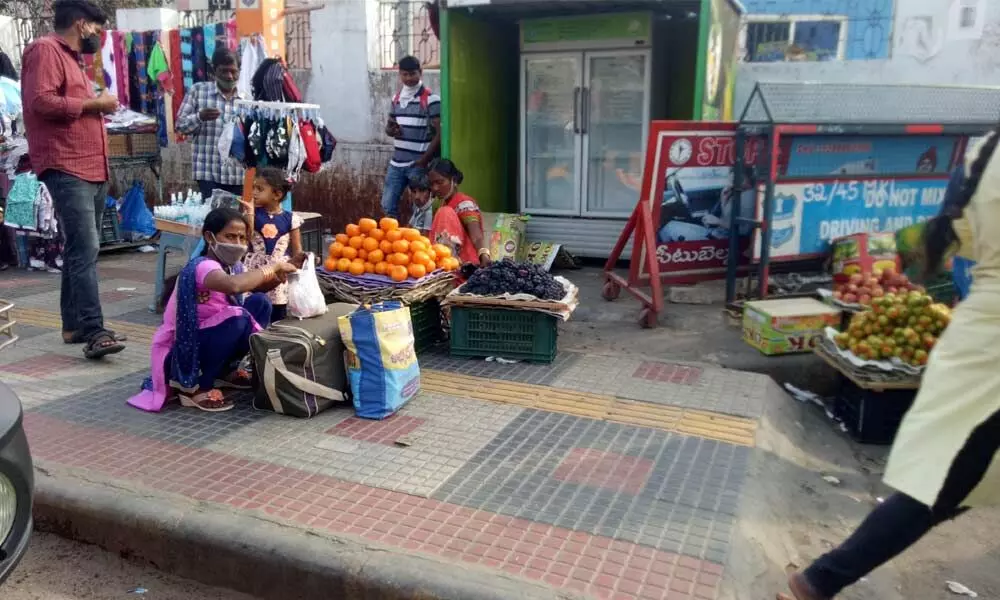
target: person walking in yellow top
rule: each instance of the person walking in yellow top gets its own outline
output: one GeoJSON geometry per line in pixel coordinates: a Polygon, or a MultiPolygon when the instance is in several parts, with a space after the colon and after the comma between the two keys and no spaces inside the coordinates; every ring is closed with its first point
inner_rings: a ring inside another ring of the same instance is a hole
{"type": "Polygon", "coordinates": [[[939,524],[971,508],[1000,502],[1000,467],[995,460],[1000,444],[1000,344],[995,343],[1000,337],[1000,154],[995,153],[999,135],[994,131],[970,154],[961,196],[926,226],[927,269],[939,269],[946,255],[962,244],[961,251],[976,261],[970,295],[953,311],[952,320],[933,350],[914,404],[905,416],[895,440],[883,481],[897,491],[876,508],[847,540],[804,570],[789,576],[790,595],[778,594],[778,600],[829,600],[879,566],[894,558],[939,524]],[[957,220],[959,232],[972,234],[962,241],[954,226],[957,220]]]}

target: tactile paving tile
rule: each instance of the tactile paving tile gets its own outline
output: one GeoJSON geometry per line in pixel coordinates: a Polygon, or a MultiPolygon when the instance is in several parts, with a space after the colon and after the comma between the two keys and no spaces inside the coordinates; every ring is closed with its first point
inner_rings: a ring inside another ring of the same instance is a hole
{"type": "Polygon", "coordinates": [[[500,433],[432,496],[439,500],[649,546],[658,549],[719,562],[724,562],[749,456],[747,448],[706,439],[527,409],[500,433]],[[602,482],[568,480],[566,466],[589,452],[634,469],[637,477],[617,480],[606,476],[602,482]]]}
{"type": "MultiPolygon", "coordinates": [[[[582,357],[559,375],[550,385],[598,394],[606,394],[634,400],[755,418],[762,414],[769,379],[766,375],[712,368],[701,368],[697,378],[687,378],[679,383],[643,378],[653,363],[637,358],[625,357],[589,356],[582,357]]],[[[661,363],[675,367],[673,363],[661,363]]]]}

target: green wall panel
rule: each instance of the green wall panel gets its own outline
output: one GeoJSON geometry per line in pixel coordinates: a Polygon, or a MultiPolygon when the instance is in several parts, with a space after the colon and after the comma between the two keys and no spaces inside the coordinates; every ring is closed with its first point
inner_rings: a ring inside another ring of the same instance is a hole
{"type": "Polygon", "coordinates": [[[490,212],[510,212],[516,210],[516,195],[512,173],[517,165],[510,163],[511,150],[517,139],[517,29],[507,24],[485,21],[471,17],[463,9],[448,10],[447,61],[443,66],[442,78],[447,80],[447,154],[465,174],[462,190],[477,199],[482,210],[490,212]]]}

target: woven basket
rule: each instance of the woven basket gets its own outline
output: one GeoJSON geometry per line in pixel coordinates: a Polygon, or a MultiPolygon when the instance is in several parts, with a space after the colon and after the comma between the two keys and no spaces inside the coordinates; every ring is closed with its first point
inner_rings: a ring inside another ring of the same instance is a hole
{"type": "Polygon", "coordinates": [[[158,138],[156,133],[134,133],[128,135],[130,155],[134,157],[150,156],[159,154],[160,148],[158,138]]]}
{"type": "Polygon", "coordinates": [[[361,304],[368,304],[388,300],[399,300],[406,304],[411,304],[430,299],[440,299],[447,295],[455,286],[454,277],[451,273],[443,272],[436,276],[428,276],[425,281],[411,287],[401,287],[389,285],[382,287],[361,286],[353,284],[349,281],[336,275],[317,270],[317,276],[322,289],[328,300],[361,304]]]}
{"type": "Polygon", "coordinates": [[[108,134],[108,158],[121,158],[130,156],[129,149],[129,136],[126,134],[108,134]]]}

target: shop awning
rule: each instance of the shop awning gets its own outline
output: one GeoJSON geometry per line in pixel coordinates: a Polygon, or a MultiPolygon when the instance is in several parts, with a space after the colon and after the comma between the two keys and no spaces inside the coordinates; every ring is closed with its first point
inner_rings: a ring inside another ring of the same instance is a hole
{"type": "Polygon", "coordinates": [[[758,82],[739,120],[744,126],[789,124],[844,125],[938,124],[943,125],[980,125],[989,128],[1000,122],[1000,87],[855,84],[807,82],[763,82],[758,82]]]}
{"type": "MultiPolygon", "coordinates": [[[[697,12],[701,4],[699,0],[544,0],[449,0],[445,3],[448,9],[468,8],[473,9],[487,9],[491,12],[506,13],[531,13],[564,14],[616,11],[643,10],[650,10],[658,12],[669,10],[681,10],[697,12]]],[[[738,0],[727,0],[742,13],[746,11],[738,0]]]]}

